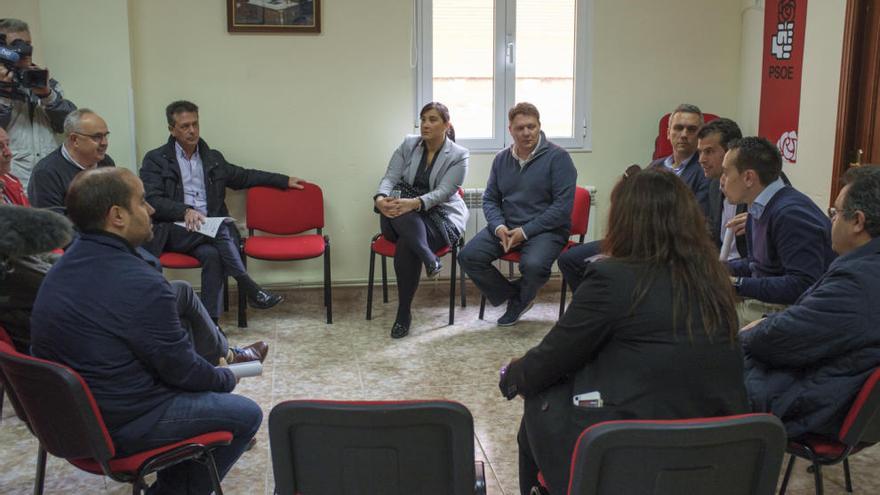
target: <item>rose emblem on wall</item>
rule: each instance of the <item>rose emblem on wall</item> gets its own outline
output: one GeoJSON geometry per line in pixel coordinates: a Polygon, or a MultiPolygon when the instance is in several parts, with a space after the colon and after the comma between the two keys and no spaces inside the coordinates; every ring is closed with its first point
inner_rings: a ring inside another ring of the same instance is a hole
{"type": "Polygon", "coordinates": [[[784,160],[785,160],[791,163],[795,163],[797,158],[797,147],[798,141],[797,132],[793,130],[783,133],[780,137],[777,143],[777,146],[784,160]]]}
{"type": "Polygon", "coordinates": [[[795,0],[781,0],[778,5],[778,14],[779,22],[789,22],[794,21],[795,15],[796,4],[795,0]]]}

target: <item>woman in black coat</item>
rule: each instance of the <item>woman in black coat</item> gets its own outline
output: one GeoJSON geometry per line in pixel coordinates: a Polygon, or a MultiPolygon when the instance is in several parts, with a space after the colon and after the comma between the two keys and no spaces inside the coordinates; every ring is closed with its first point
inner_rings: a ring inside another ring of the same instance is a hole
{"type": "Polygon", "coordinates": [[[607,258],[590,264],[568,310],[538,345],[501,370],[500,390],[509,400],[518,395],[525,397],[524,413],[518,438],[520,449],[519,469],[521,493],[528,494],[541,470],[551,494],[565,493],[568,483],[570,458],[577,437],[584,428],[603,421],[629,419],[677,419],[726,415],[747,412],[742,360],[736,340],[737,323],[732,286],[705,227],[703,215],[687,186],[674,174],[660,170],[644,170],[621,180],[612,191],[607,235],[602,246],[607,258]]]}

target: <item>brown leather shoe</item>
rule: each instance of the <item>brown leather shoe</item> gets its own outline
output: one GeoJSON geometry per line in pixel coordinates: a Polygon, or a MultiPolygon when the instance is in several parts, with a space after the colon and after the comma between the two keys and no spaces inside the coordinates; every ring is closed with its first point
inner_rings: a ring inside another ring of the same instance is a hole
{"type": "Polygon", "coordinates": [[[246,362],[258,360],[263,362],[268,353],[268,344],[262,341],[259,341],[243,348],[233,347],[231,350],[233,357],[229,364],[246,362]]]}

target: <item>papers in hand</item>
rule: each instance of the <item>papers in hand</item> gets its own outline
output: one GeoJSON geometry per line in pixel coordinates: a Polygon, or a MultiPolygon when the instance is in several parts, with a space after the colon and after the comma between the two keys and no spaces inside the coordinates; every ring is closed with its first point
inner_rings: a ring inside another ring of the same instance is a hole
{"type": "Polygon", "coordinates": [[[233,373],[236,379],[236,380],[247,377],[260,376],[262,375],[263,367],[261,361],[252,361],[248,362],[238,363],[228,365],[228,367],[233,373]]]}
{"type": "MultiPolygon", "coordinates": [[[[229,217],[206,217],[204,222],[195,232],[205,235],[212,238],[216,237],[217,232],[222,224],[227,221],[233,221],[233,219],[229,217]]],[[[186,228],[185,222],[175,222],[176,225],[186,228]]]]}
{"type": "Polygon", "coordinates": [[[731,251],[735,243],[735,237],[733,229],[729,228],[726,228],[720,253],[719,260],[723,262],[728,260],[731,251]]]}

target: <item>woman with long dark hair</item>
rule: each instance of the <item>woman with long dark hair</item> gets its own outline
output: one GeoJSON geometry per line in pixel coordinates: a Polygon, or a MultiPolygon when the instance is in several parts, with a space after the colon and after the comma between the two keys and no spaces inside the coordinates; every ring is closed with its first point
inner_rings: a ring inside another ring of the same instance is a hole
{"type": "Polygon", "coordinates": [[[443,266],[435,251],[457,243],[464,230],[468,215],[467,207],[458,192],[466,174],[469,156],[468,150],[454,143],[454,132],[447,107],[441,103],[432,102],[425,105],[420,112],[420,135],[407,136],[394,153],[374,197],[375,209],[380,215],[381,233],[389,240],[396,243],[394,267],[397,280],[398,308],[390,337],[401,338],[408,334],[411,323],[411,304],[419,283],[422,264],[430,278],[438,275],[443,266]]]}
{"type": "Polygon", "coordinates": [[[608,229],[602,249],[608,258],[590,264],[568,310],[538,345],[502,369],[500,388],[509,400],[520,394],[526,399],[519,436],[521,493],[528,494],[540,468],[551,493],[565,493],[569,478],[568,467],[575,442],[582,429],[598,422],[625,419],[677,419],[735,414],[747,411],[742,360],[737,342],[737,322],[733,289],[705,227],[704,217],[690,190],[675,174],[660,170],[646,170],[624,177],[612,190],[608,229]]]}

